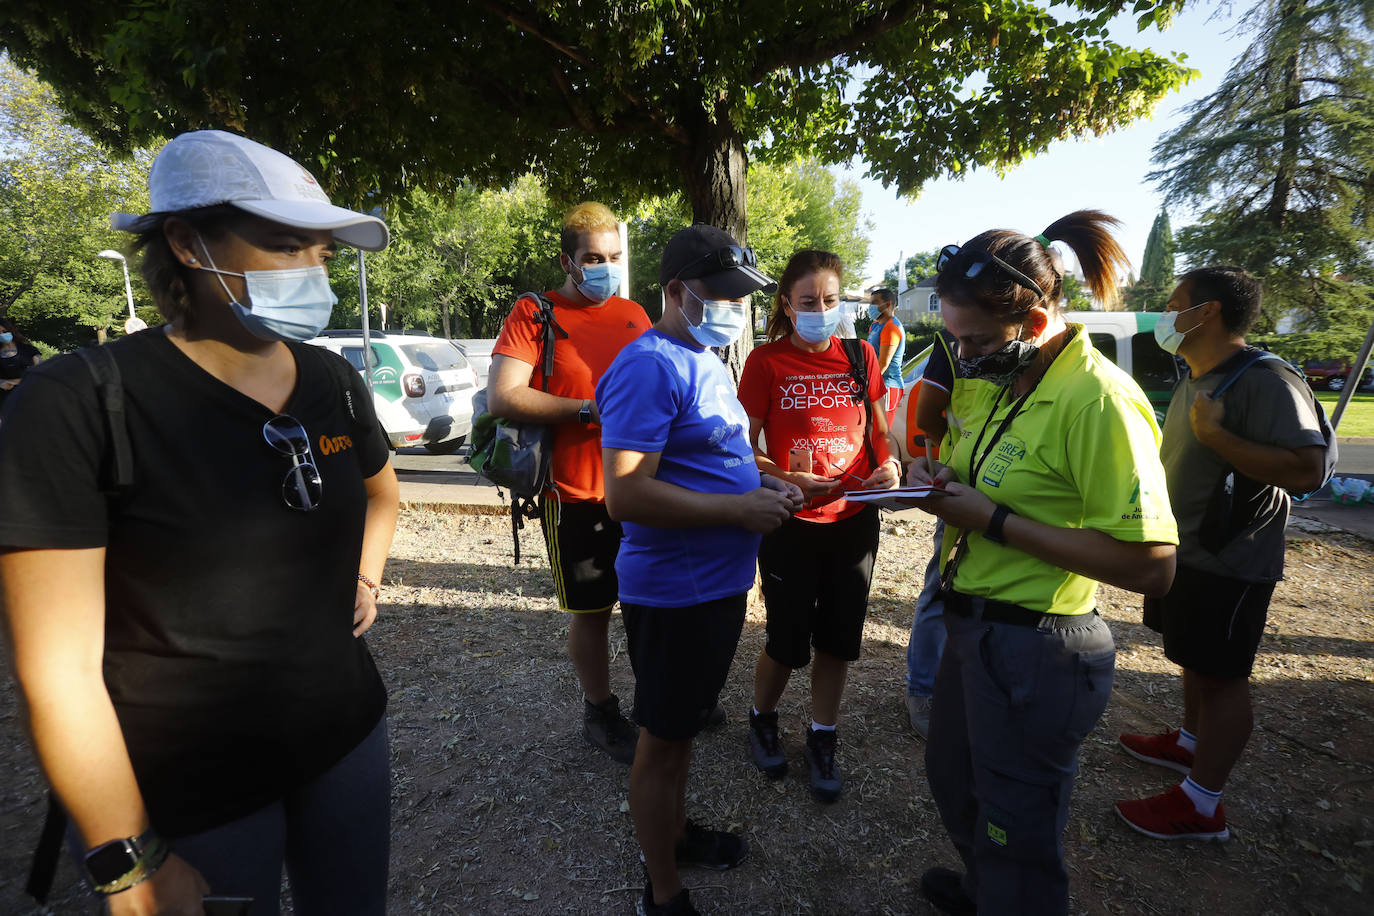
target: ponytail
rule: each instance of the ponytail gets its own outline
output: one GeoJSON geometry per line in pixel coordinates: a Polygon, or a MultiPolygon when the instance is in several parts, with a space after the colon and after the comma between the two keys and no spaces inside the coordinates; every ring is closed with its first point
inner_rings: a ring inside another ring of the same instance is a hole
{"type": "Polygon", "coordinates": [[[1120,227],[1121,221],[1099,210],[1079,210],[1058,219],[1045,229],[1041,236],[1051,241],[1063,241],[1075,253],[1089,289],[1097,299],[1105,303],[1114,301],[1117,297],[1120,273],[1129,267],[1129,259],[1111,231],[1120,227]]]}

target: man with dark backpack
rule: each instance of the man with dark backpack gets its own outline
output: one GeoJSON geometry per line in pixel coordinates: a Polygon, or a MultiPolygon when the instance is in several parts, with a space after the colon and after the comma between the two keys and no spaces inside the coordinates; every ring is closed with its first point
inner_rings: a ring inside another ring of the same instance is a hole
{"type": "Polygon", "coordinates": [[[560,609],[569,616],[568,650],[584,695],[583,734],[589,742],[620,763],[632,763],[639,730],[619,711],[619,702],[610,685],[608,639],[610,615],[618,594],[615,564],[622,531],[606,513],[596,384],[622,348],[652,324],[640,305],[616,295],[621,283],[623,253],[616,218],[604,204],[586,202],[569,210],[562,225],[560,265],[566,276],[561,289],[547,292],[556,326],[551,373],[545,378],[543,358],[546,344],[544,309],[532,296],[517,300],[494,347],[487,392],[489,413],[507,419],[552,427],[552,461],[549,486],[542,495],[541,523],[560,609]]]}
{"type": "Polygon", "coordinates": [[[1162,634],[1165,656],[1183,668],[1184,720],[1182,728],[1160,735],[1120,735],[1121,746],[1135,758],[1187,774],[1181,784],[1154,798],[1116,802],[1116,811],[1133,829],[1157,839],[1226,840],[1229,836],[1220,796],[1227,777],[1243,751],[1254,722],[1248,681],[1276,581],[1282,578],[1290,493],[1313,493],[1329,475],[1334,447],[1320,409],[1301,376],[1286,363],[1246,345],[1245,336],[1260,312],[1261,284],[1238,266],[1197,269],[1182,277],[1155,329],[1160,347],[1183,357],[1191,372],[1176,387],[1164,424],[1161,454],[1180,537],[1176,578],[1164,598],[1144,600],[1145,623],[1162,634]]]}

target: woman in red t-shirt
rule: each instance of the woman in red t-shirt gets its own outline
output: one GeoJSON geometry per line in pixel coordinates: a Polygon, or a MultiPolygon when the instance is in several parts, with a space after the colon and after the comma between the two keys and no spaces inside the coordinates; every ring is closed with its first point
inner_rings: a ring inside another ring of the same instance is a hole
{"type": "Polygon", "coordinates": [[[793,669],[805,667],[815,646],[812,676],[812,718],[805,748],[813,796],[822,801],[835,801],[843,786],[835,762],[837,715],[849,663],[858,658],[878,535],[877,508],[843,499],[846,490],[896,487],[902,474],[886,419],[886,388],[872,347],[865,341],[844,342],[833,334],[838,321],[842,263],[834,253],[804,249],[793,255],[781,277],[768,330],[770,342],[754,350],[745,364],[738,393],[750,421],[750,435],[760,471],[800,486],[807,506],[775,532],[764,537],[758,558],[767,612],[767,643],[757,662],[749,736],[754,763],[773,779],[784,775],[788,762],[781,748],[776,707],[793,669]]]}

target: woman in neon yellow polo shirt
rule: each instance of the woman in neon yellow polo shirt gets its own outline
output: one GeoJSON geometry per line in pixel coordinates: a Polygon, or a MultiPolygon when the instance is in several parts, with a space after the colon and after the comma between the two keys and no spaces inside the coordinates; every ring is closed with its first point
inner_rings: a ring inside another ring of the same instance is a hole
{"type": "MultiPolygon", "coordinates": [[[[922,876],[922,894],[944,912],[1067,913],[1068,887],[1061,842],[1080,744],[1105,709],[1112,683],[1115,653],[1110,631],[1094,609],[1098,581],[1150,595],[1163,595],[1172,583],[1177,535],[1158,452],[1160,434],[1150,404],[1132,379],[1094,349],[1086,333],[1061,315],[1062,263],[1049,244],[1059,240],[1075,252],[1095,296],[1109,299],[1128,260],[1109,231],[1118,221],[1098,211],[1079,211],[1057,221],[1035,238],[1000,229],[940,252],[937,288],[947,329],[959,340],[959,376],[986,380],[946,466],[935,468],[934,482],[945,490],[922,501],[921,507],[945,520],[943,583],[948,639],[935,687],[926,763],[930,788],[966,871],[932,868],[922,876]]],[[[924,457],[912,465],[910,483],[932,482],[924,457]]]]}

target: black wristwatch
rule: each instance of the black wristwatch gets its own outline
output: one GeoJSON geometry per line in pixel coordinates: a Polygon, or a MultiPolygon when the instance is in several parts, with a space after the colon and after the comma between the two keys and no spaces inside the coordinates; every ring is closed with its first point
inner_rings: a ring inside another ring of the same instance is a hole
{"type": "Polygon", "coordinates": [[[578,414],[578,420],[583,425],[591,425],[593,420],[592,407],[592,402],[589,400],[584,400],[578,414]]]}
{"type": "Polygon", "coordinates": [[[997,505],[993,512],[984,534],[985,539],[1001,545],[1005,545],[1004,523],[1007,517],[1012,514],[1010,509],[1004,505],[997,505]]]}
{"type": "Polygon", "coordinates": [[[115,886],[142,866],[152,866],[148,874],[162,862],[154,864],[146,861],[145,857],[151,850],[156,855],[157,848],[163,845],[159,836],[151,828],[142,835],[117,839],[100,845],[87,852],[84,858],[85,867],[93,885],[100,893],[110,893],[123,888],[115,886]]]}

